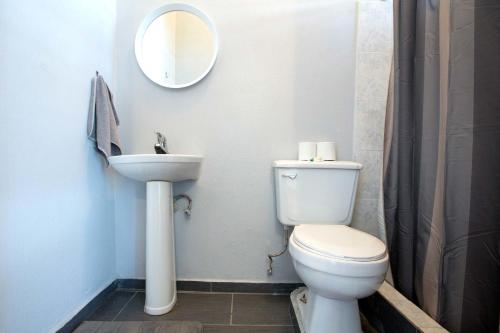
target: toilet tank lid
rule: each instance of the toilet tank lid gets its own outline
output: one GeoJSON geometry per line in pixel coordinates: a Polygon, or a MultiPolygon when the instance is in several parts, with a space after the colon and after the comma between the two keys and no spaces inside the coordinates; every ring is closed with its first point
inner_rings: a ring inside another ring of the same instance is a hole
{"type": "Polygon", "coordinates": [[[289,160],[278,160],[273,162],[273,168],[301,168],[324,169],[353,169],[357,170],[362,169],[362,165],[359,163],[351,161],[311,161],[289,160]]]}

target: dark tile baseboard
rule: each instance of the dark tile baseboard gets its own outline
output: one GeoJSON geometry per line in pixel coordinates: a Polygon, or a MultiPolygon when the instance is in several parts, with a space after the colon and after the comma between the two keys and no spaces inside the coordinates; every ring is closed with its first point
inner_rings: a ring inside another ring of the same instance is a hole
{"type": "Polygon", "coordinates": [[[145,290],[145,280],[143,279],[117,279],[116,281],[117,285],[117,289],[122,290],[145,290]]]}
{"type": "Polygon", "coordinates": [[[211,292],[212,290],[212,284],[211,282],[199,281],[177,281],[177,290],[182,291],[204,292],[211,292]]]}
{"type": "Polygon", "coordinates": [[[85,306],[69,321],[60,329],[56,333],[69,333],[76,329],[80,324],[91,316],[100,306],[104,304],[107,299],[117,288],[118,282],[115,280],[95,297],[85,306]]]}
{"type": "MultiPolygon", "coordinates": [[[[216,282],[194,281],[181,281],[177,281],[177,290],[182,291],[209,292],[249,293],[283,294],[288,294],[292,291],[302,286],[302,283],[252,283],[230,282],[216,282]]],[[[145,279],[117,279],[117,289],[126,290],[145,290],[145,279]]]]}
{"type": "MultiPolygon", "coordinates": [[[[177,289],[181,291],[206,292],[248,293],[283,294],[288,294],[295,289],[304,285],[299,283],[250,283],[228,282],[183,281],[177,281],[177,289]]],[[[93,299],[69,321],[63,327],[56,332],[59,333],[70,333],[84,321],[88,319],[106,300],[111,294],[117,290],[145,290],[145,279],[117,279],[101,292],[93,299]]]]}
{"type": "Polygon", "coordinates": [[[220,292],[243,293],[254,293],[277,294],[290,294],[294,290],[305,285],[301,283],[249,283],[227,282],[211,282],[212,287],[211,292],[220,292]]]}

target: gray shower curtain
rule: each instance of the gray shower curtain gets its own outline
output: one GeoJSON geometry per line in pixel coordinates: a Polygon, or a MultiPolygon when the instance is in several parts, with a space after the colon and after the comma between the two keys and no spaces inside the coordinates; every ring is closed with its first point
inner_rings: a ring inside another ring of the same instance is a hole
{"type": "Polygon", "coordinates": [[[384,167],[384,206],[391,265],[395,287],[452,332],[498,332],[500,307],[500,0],[394,0],[395,38],[394,66],[391,75],[386,123],[384,167]]]}

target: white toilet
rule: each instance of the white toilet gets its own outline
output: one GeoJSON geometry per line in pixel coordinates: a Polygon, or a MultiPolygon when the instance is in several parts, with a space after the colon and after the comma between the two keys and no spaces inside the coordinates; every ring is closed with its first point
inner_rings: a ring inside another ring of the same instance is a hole
{"type": "Polygon", "coordinates": [[[350,227],[355,199],[359,172],[362,167],[359,163],[342,161],[322,162],[292,161],[275,161],[273,165],[275,172],[277,211],[279,221],[286,226],[296,226],[289,240],[289,250],[296,272],[308,288],[302,300],[301,315],[303,329],[308,333],[362,333],[357,300],[373,294],[383,282],[388,266],[388,257],[385,244],[376,237],[350,227]]]}

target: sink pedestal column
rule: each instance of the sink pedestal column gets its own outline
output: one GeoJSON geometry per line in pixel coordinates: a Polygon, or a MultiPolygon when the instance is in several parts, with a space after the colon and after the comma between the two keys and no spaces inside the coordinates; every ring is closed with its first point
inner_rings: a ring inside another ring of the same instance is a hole
{"type": "Polygon", "coordinates": [[[147,184],[147,211],[146,234],[146,298],[144,310],[147,314],[154,315],[161,315],[170,311],[173,307],[176,301],[176,284],[175,261],[173,209],[172,183],[163,181],[149,181],[147,184]]]}

